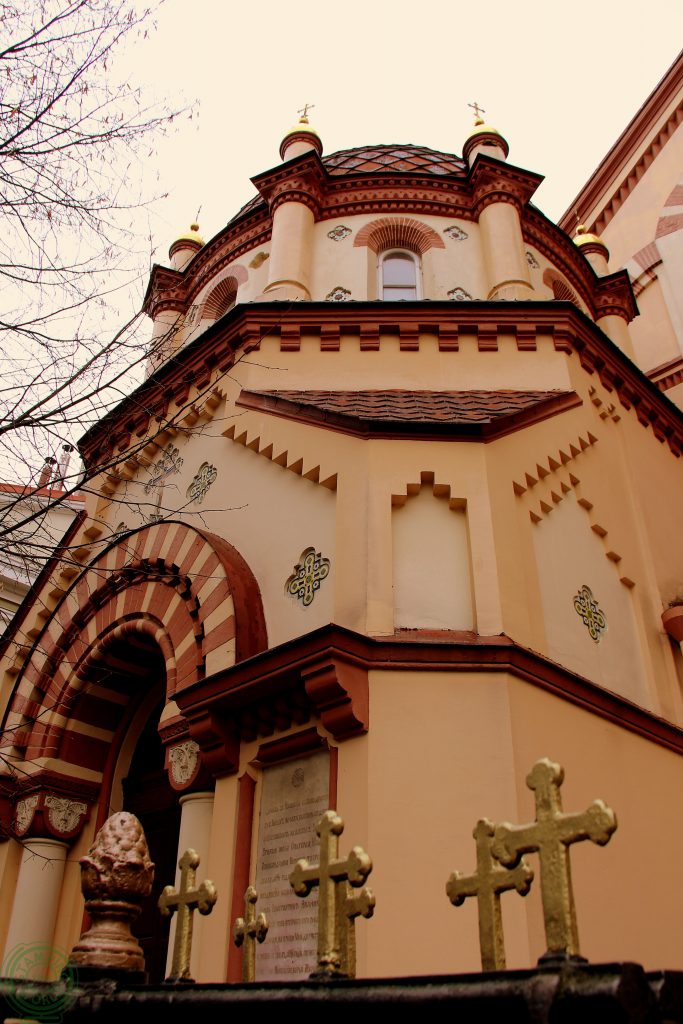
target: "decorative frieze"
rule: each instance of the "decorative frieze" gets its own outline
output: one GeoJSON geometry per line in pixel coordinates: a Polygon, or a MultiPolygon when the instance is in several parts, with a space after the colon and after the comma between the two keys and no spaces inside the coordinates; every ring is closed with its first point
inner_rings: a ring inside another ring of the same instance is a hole
{"type": "Polygon", "coordinates": [[[351,295],[350,291],[341,286],[337,286],[326,295],[326,300],[338,302],[345,301],[349,301],[351,295]]]}
{"type": "Polygon", "coordinates": [[[201,504],[207,492],[217,477],[218,473],[216,467],[205,461],[200,467],[188,488],[186,494],[188,500],[197,504],[201,504]]]}
{"type": "Polygon", "coordinates": [[[599,642],[602,636],[607,629],[607,621],[604,613],[600,608],[589,586],[583,585],[573,599],[574,608],[588,630],[591,637],[595,642],[599,642]]]}
{"type": "Polygon", "coordinates": [[[20,837],[27,832],[31,825],[38,802],[39,798],[39,794],[35,793],[21,799],[17,802],[15,812],[15,834],[20,837]]]}
{"type": "Polygon", "coordinates": [[[327,233],[328,238],[334,241],[342,241],[351,234],[351,229],[344,225],[338,225],[327,233]]]}
{"type": "Polygon", "coordinates": [[[304,607],[308,607],[312,602],[316,593],[319,589],[322,581],[330,574],[330,560],[324,557],[312,547],[303,550],[298,563],[294,567],[294,572],[286,582],[286,592],[302,601],[304,607]]]}
{"type": "Polygon", "coordinates": [[[196,774],[199,764],[199,745],[191,739],[170,748],[168,752],[168,763],[172,783],[179,788],[188,784],[196,774]]]}
{"type": "Polygon", "coordinates": [[[71,834],[79,825],[81,820],[87,812],[88,808],[86,803],[52,795],[48,795],[45,799],[48,823],[55,832],[63,834],[71,834]]]}

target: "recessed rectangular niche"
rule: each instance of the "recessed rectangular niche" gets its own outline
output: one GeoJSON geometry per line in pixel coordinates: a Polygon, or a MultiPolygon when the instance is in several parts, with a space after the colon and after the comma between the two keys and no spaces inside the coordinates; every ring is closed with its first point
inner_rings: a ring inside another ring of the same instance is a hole
{"type": "Polygon", "coordinates": [[[319,861],[319,841],[314,829],[329,805],[330,754],[327,750],[315,754],[263,769],[257,848],[256,888],[259,895],[256,911],[265,913],[269,924],[269,932],[265,942],[257,948],[256,981],[285,981],[306,978],[316,967],[317,937],[317,887],[305,899],[295,896],[289,882],[289,876],[296,861],[303,857],[316,865],[319,861]]]}
{"type": "Polygon", "coordinates": [[[474,630],[471,564],[466,510],[453,507],[447,496],[436,496],[431,486],[422,486],[418,494],[409,495],[405,503],[392,509],[393,546],[394,616],[395,628],[418,628],[464,630],[474,630]]]}

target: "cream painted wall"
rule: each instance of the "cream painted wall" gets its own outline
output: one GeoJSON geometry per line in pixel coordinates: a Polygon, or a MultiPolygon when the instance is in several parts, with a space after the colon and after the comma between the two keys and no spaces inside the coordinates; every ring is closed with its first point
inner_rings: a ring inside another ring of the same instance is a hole
{"type": "Polygon", "coordinates": [[[642,661],[630,590],[619,581],[619,573],[613,562],[607,559],[601,541],[592,530],[586,513],[577,503],[573,494],[568,494],[562,504],[534,527],[533,533],[549,655],[554,660],[645,707],[652,707],[642,661]],[[574,606],[574,600],[584,585],[588,586],[606,619],[607,628],[598,641],[593,640],[574,606]]]}
{"type": "Polygon", "coordinates": [[[393,540],[394,621],[396,628],[423,628],[473,630],[474,626],[471,568],[466,513],[464,509],[450,509],[448,498],[434,496],[431,487],[423,486],[418,494],[407,498],[406,505],[395,507],[392,512],[393,540]]]}

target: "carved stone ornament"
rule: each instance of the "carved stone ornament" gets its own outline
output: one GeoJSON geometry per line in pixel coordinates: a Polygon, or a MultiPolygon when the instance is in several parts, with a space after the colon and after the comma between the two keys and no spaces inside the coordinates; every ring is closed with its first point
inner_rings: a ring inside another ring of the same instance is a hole
{"type": "Polygon", "coordinates": [[[341,286],[336,286],[333,290],[326,295],[326,300],[339,302],[342,301],[349,301],[351,294],[351,292],[341,286]]]}
{"type": "Polygon", "coordinates": [[[312,602],[316,593],[319,589],[322,581],[329,575],[330,567],[330,560],[324,557],[312,547],[303,550],[298,563],[294,567],[294,572],[288,579],[286,583],[286,592],[301,600],[304,607],[308,607],[312,602]]]}
{"type": "Polygon", "coordinates": [[[534,255],[531,251],[527,250],[526,253],[526,259],[529,266],[533,269],[539,269],[540,265],[534,255]]]}
{"type": "Polygon", "coordinates": [[[591,637],[595,642],[599,642],[602,636],[607,629],[607,622],[604,613],[600,608],[589,586],[583,585],[573,600],[574,608],[588,630],[591,637]]]}
{"type": "Polygon", "coordinates": [[[15,816],[15,834],[19,836],[24,835],[28,830],[32,822],[34,814],[39,798],[39,794],[33,794],[19,800],[16,805],[15,816]]]}
{"type": "Polygon", "coordinates": [[[87,855],[80,860],[82,889],[86,907],[93,924],[71,951],[70,963],[85,971],[92,970],[102,974],[110,972],[144,976],[144,954],[131,932],[131,923],[139,915],[141,901],[150,895],[154,876],[154,868],[141,824],[135,816],[127,812],[119,812],[110,817],[99,831],[87,855]]]}
{"type": "Polygon", "coordinates": [[[186,785],[195,775],[199,761],[199,745],[191,739],[170,748],[168,752],[169,767],[172,780],[178,786],[186,785]]]}
{"type": "Polygon", "coordinates": [[[73,832],[78,826],[83,816],[87,813],[88,807],[86,803],[52,795],[48,795],[44,801],[47,812],[48,821],[52,829],[59,833],[68,834],[73,832]]]}
{"type": "Polygon", "coordinates": [[[145,485],[144,490],[147,495],[157,486],[162,482],[165,477],[178,472],[182,467],[184,458],[180,457],[178,448],[174,446],[172,442],[169,442],[164,449],[161,456],[152,468],[150,478],[145,485]]]}
{"type": "Polygon", "coordinates": [[[198,504],[202,503],[208,490],[218,476],[216,467],[205,461],[200,467],[187,490],[186,495],[189,500],[198,504]]]}
{"type": "Polygon", "coordinates": [[[454,301],[471,301],[473,298],[471,294],[461,287],[458,286],[452,289],[447,292],[448,298],[454,301]]]}
{"type": "Polygon", "coordinates": [[[327,232],[327,237],[334,241],[339,241],[343,240],[351,234],[351,229],[344,225],[339,225],[327,232]]]}
{"type": "Polygon", "coordinates": [[[466,240],[469,236],[463,229],[456,225],[452,225],[444,229],[443,233],[450,237],[452,239],[456,241],[466,240]]]}

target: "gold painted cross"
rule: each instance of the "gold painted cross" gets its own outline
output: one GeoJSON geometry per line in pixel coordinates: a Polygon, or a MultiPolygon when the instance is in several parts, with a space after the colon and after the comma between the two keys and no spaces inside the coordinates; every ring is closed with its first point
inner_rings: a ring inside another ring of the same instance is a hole
{"type": "Polygon", "coordinates": [[[338,883],[346,881],[355,888],[362,886],[372,869],[371,858],[359,847],[353,847],[348,857],[344,860],[338,858],[338,838],[344,827],[342,819],[333,811],[327,810],[316,827],[316,832],[320,838],[320,864],[311,866],[306,859],[299,860],[290,874],[289,881],[296,895],[302,897],[307,896],[315,885],[319,887],[318,916],[317,968],[311,978],[341,976],[340,919],[339,901],[345,897],[346,889],[338,883]]]}
{"type": "Polygon", "coordinates": [[[176,928],[171,973],[166,980],[172,982],[191,980],[190,965],[192,943],[193,913],[196,908],[203,915],[209,915],[217,899],[217,893],[213,882],[207,880],[195,889],[196,871],[201,859],[195,850],[187,849],[178,863],[181,873],[179,892],[171,886],[166,886],[159,897],[158,906],[164,916],[169,916],[177,910],[176,928]]]}
{"type": "Polygon", "coordinates": [[[297,111],[301,115],[301,119],[304,123],[308,123],[308,110],[313,109],[315,105],[306,103],[303,108],[297,111]]]}
{"type": "Polygon", "coordinates": [[[468,106],[474,110],[475,114],[475,124],[483,123],[481,116],[481,114],[485,113],[485,109],[480,107],[477,102],[472,103],[468,103],[468,106]]]}
{"type": "Polygon", "coordinates": [[[505,823],[496,826],[492,848],[493,856],[506,866],[516,866],[524,852],[539,852],[541,873],[541,888],[547,947],[542,961],[580,957],[575,907],[571,882],[569,848],[571,844],[588,839],[600,845],[606,845],[617,826],[616,815],[600,800],[594,801],[584,813],[562,814],[560,789],[564,776],[563,767],[544,758],[534,765],[526,780],[527,784],[535,793],[536,821],[528,825],[513,825],[505,823]]]}
{"type": "Polygon", "coordinates": [[[374,894],[366,885],[354,895],[348,881],[340,884],[344,893],[344,897],[338,900],[340,954],[340,970],[347,978],[356,978],[356,969],[355,918],[360,917],[369,918],[373,916],[376,903],[374,894]]]}
{"type": "Polygon", "coordinates": [[[257,918],[255,907],[258,898],[257,891],[253,886],[249,886],[245,893],[245,918],[238,917],[234,924],[233,939],[236,946],[244,945],[242,964],[242,982],[251,983],[255,981],[256,947],[256,942],[262,943],[266,937],[269,926],[265,914],[260,912],[257,918]]]}
{"type": "Polygon", "coordinates": [[[478,821],[472,834],[476,842],[477,866],[476,874],[466,876],[457,871],[452,873],[446,885],[447,896],[455,906],[461,906],[466,898],[476,896],[478,901],[479,933],[482,967],[483,971],[504,970],[506,966],[500,897],[501,893],[515,889],[523,896],[528,894],[534,874],[523,859],[513,870],[505,869],[495,862],[491,853],[491,841],[494,834],[494,824],[487,818],[478,821]]]}

